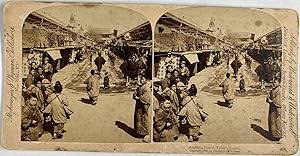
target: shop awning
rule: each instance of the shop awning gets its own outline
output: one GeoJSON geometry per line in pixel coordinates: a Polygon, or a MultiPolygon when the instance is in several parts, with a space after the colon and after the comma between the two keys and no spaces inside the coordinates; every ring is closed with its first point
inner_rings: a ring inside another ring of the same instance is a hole
{"type": "Polygon", "coordinates": [[[51,56],[53,60],[56,60],[62,58],[60,51],[61,50],[56,50],[58,49],[54,50],[47,50],[46,52],[51,56]]]}
{"type": "Polygon", "coordinates": [[[184,56],[190,63],[191,64],[199,62],[198,55],[196,54],[185,54],[184,56]]]}

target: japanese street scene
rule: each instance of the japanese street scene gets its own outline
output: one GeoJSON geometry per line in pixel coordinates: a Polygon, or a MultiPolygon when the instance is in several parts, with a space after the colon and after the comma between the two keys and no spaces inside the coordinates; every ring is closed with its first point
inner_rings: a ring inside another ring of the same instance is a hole
{"type": "Polygon", "coordinates": [[[253,9],[233,8],[216,8],[194,7],[170,11],[161,16],[156,24],[154,33],[153,112],[153,141],[158,142],[186,142],[209,143],[242,143],[279,144],[282,137],[281,116],[281,93],[280,89],[282,56],[282,34],[280,24],[271,16],[253,9]]]}
{"type": "Polygon", "coordinates": [[[45,8],[31,13],[24,22],[22,31],[23,49],[22,53],[23,65],[23,89],[22,96],[21,141],[43,141],[107,143],[134,143],[150,141],[150,133],[151,111],[150,106],[152,99],[151,83],[152,75],[152,32],[150,22],[141,14],[129,9],[101,5],[92,7],[76,5],[68,5],[45,8]]]}

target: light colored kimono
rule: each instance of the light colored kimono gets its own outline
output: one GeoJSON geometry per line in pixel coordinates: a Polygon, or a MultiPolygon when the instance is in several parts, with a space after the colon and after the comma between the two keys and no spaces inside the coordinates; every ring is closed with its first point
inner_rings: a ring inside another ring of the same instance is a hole
{"type": "Polygon", "coordinates": [[[44,109],[44,113],[51,114],[53,121],[57,124],[63,124],[67,122],[67,115],[65,109],[68,105],[68,101],[65,95],[61,93],[60,94],[54,93],[47,98],[47,103],[49,103],[45,110],[44,109]]]}
{"type": "Polygon", "coordinates": [[[98,97],[99,95],[100,89],[99,82],[100,84],[99,79],[96,75],[91,75],[88,79],[83,82],[86,84],[87,84],[87,90],[89,97],[98,97]]]}
{"type": "Polygon", "coordinates": [[[234,98],[234,86],[233,82],[230,78],[226,78],[220,85],[221,88],[222,86],[222,91],[224,99],[228,101],[229,100],[233,100],[234,98]]]}
{"type": "Polygon", "coordinates": [[[272,89],[267,97],[267,101],[269,104],[269,115],[268,117],[269,131],[272,136],[276,138],[282,138],[282,127],[281,110],[281,87],[279,86],[272,89]]]}

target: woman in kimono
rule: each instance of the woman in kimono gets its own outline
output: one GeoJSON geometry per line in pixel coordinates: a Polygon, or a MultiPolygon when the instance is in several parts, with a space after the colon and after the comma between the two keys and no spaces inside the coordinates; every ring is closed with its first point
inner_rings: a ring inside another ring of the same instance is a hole
{"type": "Polygon", "coordinates": [[[175,130],[178,130],[179,122],[178,124],[177,118],[171,107],[171,102],[169,98],[167,96],[166,98],[160,106],[158,110],[156,112],[154,118],[154,131],[158,134],[154,136],[157,136],[153,139],[158,142],[171,142],[175,141],[175,138],[178,137],[175,130]]]}
{"type": "Polygon", "coordinates": [[[90,100],[92,104],[92,105],[96,105],[97,103],[100,90],[99,83],[99,79],[97,75],[95,75],[95,70],[91,70],[91,75],[88,79],[83,82],[86,84],[87,84],[87,90],[90,100]]]}
{"type": "Polygon", "coordinates": [[[267,101],[269,104],[269,114],[268,119],[269,131],[270,135],[275,139],[273,140],[280,140],[282,137],[282,128],[281,109],[281,88],[278,79],[275,79],[273,85],[274,83],[274,86],[267,97],[267,101]]]}
{"type": "Polygon", "coordinates": [[[225,103],[226,103],[228,108],[231,108],[233,104],[234,94],[234,85],[231,79],[230,80],[230,75],[228,72],[226,75],[226,79],[218,86],[222,87],[222,91],[224,99],[225,99],[225,103]]]}
{"type": "Polygon", "coordinates": [[[66,97],[62,92],[62,86],[59,81],[57,81],[54,87],[54,93],[49,96],[47,100],[48,105],[44,111],[44,113],[50,115],[52,119],[53,123],[53,137],[52,139],[62,138],[63,136],[63,131],[64,125],[69,117],[67,111],[68,101],[66,97]]]}
{"type": "Polygon", "coordinates": [[[194,88],[189,89],[189,95],[184,98],[182,102],[183,107],[179,113],[179,114],[177,115],[186,117],[187,122],[189,126],[189,130],[188,134],[189,142],[196,141],[199,139],[199,135],[201,134],[200,130],[200,126],[202,126],[204,119],[206,116],[203,111],[203,105],[197,97],[196,98],[197,91],[196,87],[192,87],[194,88]]]}
{"type": "Polygon", "coordinates": [[[133,95],[133,97],[136,101],[136,103],[134,115],[134,128],[138,135],[143,136],[144,136],[144,141],[147,142],[149,141],[150,123],[150,116],[151,110],[149,109],[151,102],[152,96],[152,92],[150,86],[152,85],[149,83],[147,83],[145,76],[142,76],[141,79],[141,84],[136,90],[133,95]]]}

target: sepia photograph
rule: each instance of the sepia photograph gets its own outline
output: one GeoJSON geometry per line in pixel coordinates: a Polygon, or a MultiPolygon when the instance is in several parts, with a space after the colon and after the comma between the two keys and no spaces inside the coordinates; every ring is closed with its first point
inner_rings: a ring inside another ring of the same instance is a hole
{"type": "Polygon", "coordinates": [[[51,2],[16,2],[8,2],[4,7],[3,114],[3,125],[1,131],[1,143],[6,150],[31,150],[130,153],[216,154],[291,155],[298,151],[298,122],[297,87],[298,41],[299,27],[298,14],[295,10],[280,8],[255,8],[249,7],[202,6],[147,4],[109,4],[86,2],[79,3],[51,2]]]}
{"type": "Polygon", "coordinates": [[[133,10],[120,7],[100,5],[65,5],[43,8],[30,13],[25,20],[22,29],[22,86],[21,141],[57,142],[83,142],[106,143],[134,143],[150,141],[150,117],[151,113],[150,106],[152,98],[151,84],[152,74],[152,32],[150,23],[145,16],[133,10]]]}
{"type": "Polygon", "coordinates": [[[154,39],[154,88],[153,107],[154,113],[153,122],[153,138],[155,142],[186,142],[209,143],[241,143],[264,144],[279,144],[282,137],[281,104],[281,91],[282,41],[282,31],[279,22],[273,17],[261,11],[247,8],[194,7],[188,7],[170,11],[161,16],[155,26],[154,39]]]}

